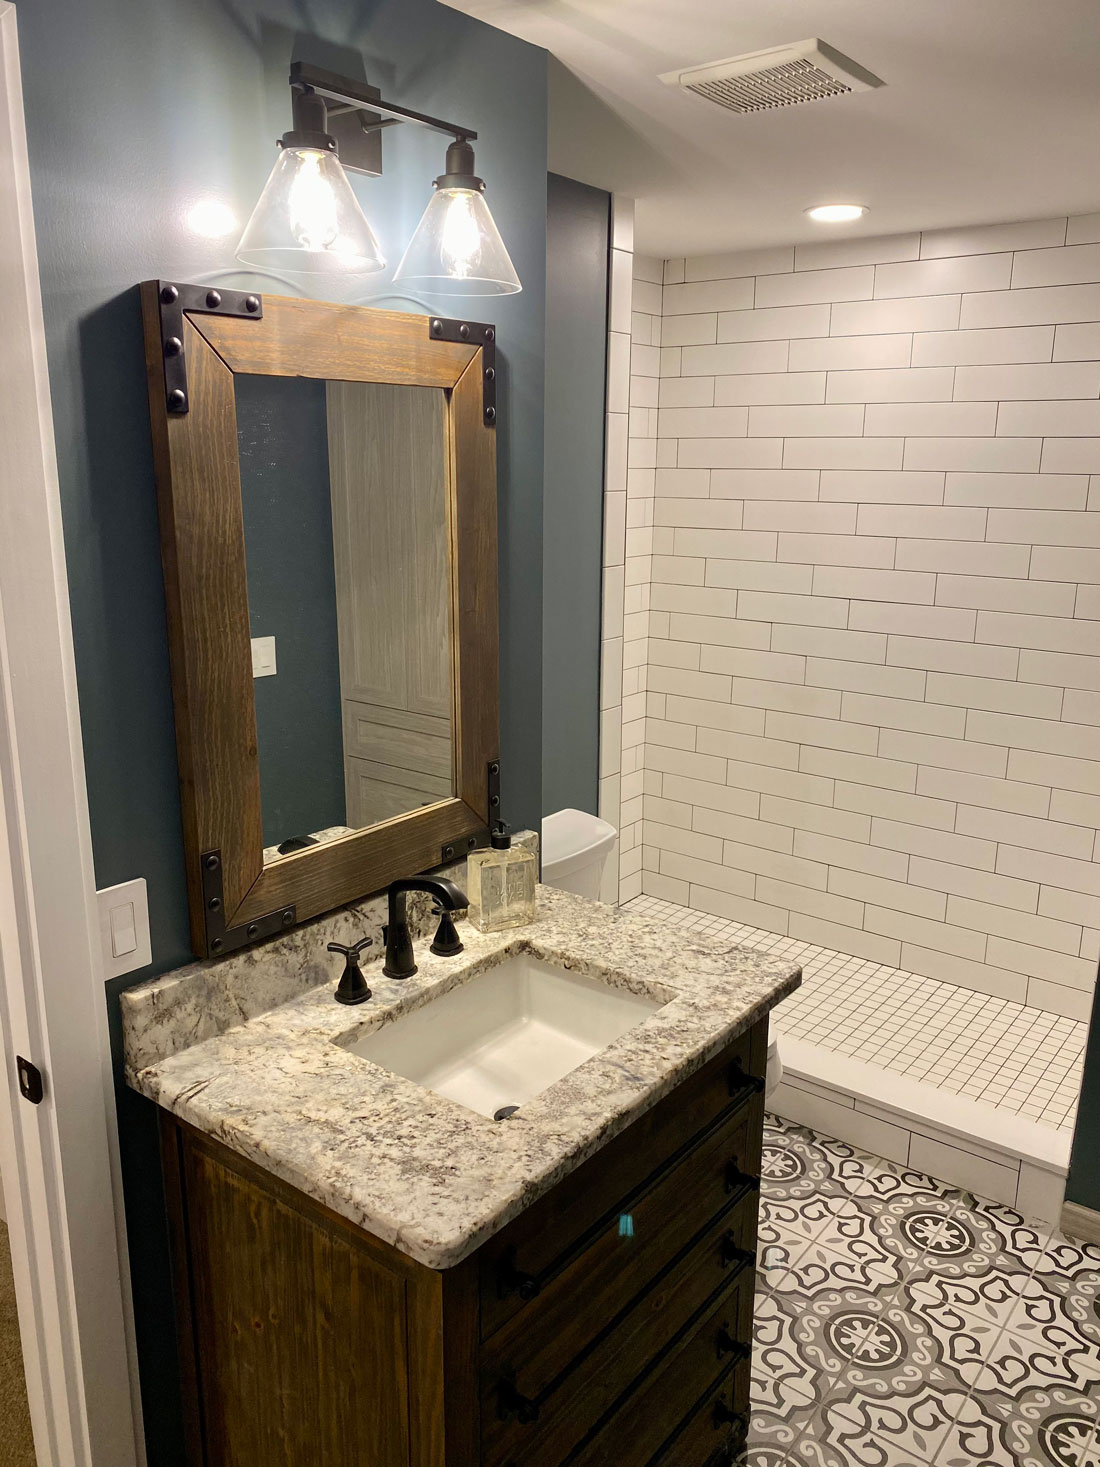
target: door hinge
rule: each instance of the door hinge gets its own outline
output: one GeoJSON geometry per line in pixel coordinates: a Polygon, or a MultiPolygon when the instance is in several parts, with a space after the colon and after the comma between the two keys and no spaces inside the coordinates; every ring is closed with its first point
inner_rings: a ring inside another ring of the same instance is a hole
{"type": "Polygon", "coordinates": [[[24,1098],[34,1105],[40,1104],[44,1095],[44,1083],[42,1074],[38,1067],[23,1057],[16,1055],[17,1072],[20,1091],[24,1098]]]}

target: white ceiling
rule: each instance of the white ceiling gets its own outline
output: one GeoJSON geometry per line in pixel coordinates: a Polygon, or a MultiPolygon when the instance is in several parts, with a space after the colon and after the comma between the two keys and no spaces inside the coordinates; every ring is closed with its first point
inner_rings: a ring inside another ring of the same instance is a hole
{"type": "Polygon", "coordinates": [[[554,171],[637,198],[637,249],[664,257],[803,240],[1092,212],[1100,207],[1100,3],[1096,0],[447,0],[451,5],[551,51],[550,166],[554,171]],[[659,82],[657,73],[814,36],[847,54],[887,82],[882,89],[746,116],[735,115],[659,82]],[[872,212],[856,225],[816,226],[802,212],[808,205],[835,200],[864,202],[872,212]]]}

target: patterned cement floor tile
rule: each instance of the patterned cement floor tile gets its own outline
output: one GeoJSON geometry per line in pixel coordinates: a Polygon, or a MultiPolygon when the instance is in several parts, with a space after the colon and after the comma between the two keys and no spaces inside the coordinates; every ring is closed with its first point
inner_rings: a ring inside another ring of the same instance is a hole
{"type": "Polygon", "coordinates": [[[884,1197],[868,1192],[849,1200],[847,1207],[825,1219],[814,1235],[814,1240],[834,1252],[850,1254],[869,1264],[888,1270],[899,1285],[930,1253],[950,1257],[972,1250],[972,1238],[953,1224],[954,1202],[936,1193],[905,1189],[884,1197]]]}
{"type": "Polygon", "coordinates": [[[1100,1352],[1093,1343],[1071,1327],[1057,1323],[1030,1330],[1004,1330],[987,1356],[985,1372],[976,1387],[983,1392],[999,1392],[1014,1398],[1018,1391],[1036,1387],[1051,1389],[1059,1387],[1084,1395],[1096,1395],[1100,1401],[1100,1352]]]}
{"type": "Polygon", "coordinates": [[[949,1327],[954,1318],[961,1329],[969,1319],[977,1319],[1000,1328],[1006,1327],[1027,1291],[1030,1275],[1016,1264],[1011,1255],[978,1255],[964,1262],[958,1271],[946,1272],[939,1260],[921,1261],[908,1276],[901,1288],[902,1301],[916,1312],[938,1321],[941,1327],[949,1327]]]}
{"type": "Polygon", "coordinates": [[[891,1295],[897,1288],[899,1280],[895,1269],[872,1258],[862,1257],[858,1249],[852,1248],[845,1250],[827,1248],[817,1238],[804,1246],[793,1258],[788,1267],[769,1284],[774,1292],[785,1295],[803,1296],[808,1302],[814,1301],[821,1293],[839,1289],[883,1296],[891,1295]]]}
{"type": "Polygon", "coordinates": [[[1002,1204],[978,1198],[967,1192],[958,1192],[955,1215],[973,1231],[981,1247],[1014,1255],[1022,1267],[1030,1271],[1047,1250],[1052,1232],[1051,1225],[1039,1223],[1026,1219],[1014,1209],[1002,1204]]]}
{"type": "Polygon", "coordinates": [[[852,1388],[834,1392],[804,1429],[794,1447],[790,1460],[805,1467],[924,1467],[932,1462],[950,1427],[951,1403],[939,1392],[925,1386],[904,1399],[878,1400],[852,1388]]]}
{"type": "Polygon", "coordinates": [[[765,1126],[763,1172],[770,1194],[777,1199],[791,1200],[817,1197],[829,1192],[851,1197],[865,1188],[874,1172],[884,1164],[878,1159],[846,1143],[819,1136],[805,1128],[769,1116],[765,1126]]]}
{"type": "Polygon", "coordinates": [[[773,1216],[764,1217],[763,1208],[758,1231],[757,1252],[757,1272],[758,1288],[766,1289],[774,1285],[793,1263],[810,1245],[810,1241],[800,1232],[789,1229],[782,1223],[775,1221],[773,1216]]]}
{"type": "Polygon", "coordinates": [[[1028,1222],[1011,1208],[985,1201],[786,1123],[769,1123],[764,1171],[752,1414],[746,1463],[751,1467],[1100,1467],[1100,1251],[1028,1222]]]}
{"type": "Polygon", "coordinates": [[[996,1391],[973,1392],[951,1425],[935,1467],[972,1467],[975,1462],[990,1467],[1096,1467],[1100,1462],[1100,1402],[1061,1386],[1046,1388],[1033,1385],[1010,1396],[996,1391]]]}

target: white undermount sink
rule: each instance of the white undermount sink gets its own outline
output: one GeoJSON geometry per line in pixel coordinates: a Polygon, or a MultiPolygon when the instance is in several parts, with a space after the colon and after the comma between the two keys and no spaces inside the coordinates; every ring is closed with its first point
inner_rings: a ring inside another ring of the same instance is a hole
{"type": "Polygon", "coordinates": [[[419,1006],[348,1046],[349,1051],[490,1118],[505,1107],[519,1107],[661,1008],[661,1002],[568,970],[527,954],[511,954],[499,964],[419,1006]]]}

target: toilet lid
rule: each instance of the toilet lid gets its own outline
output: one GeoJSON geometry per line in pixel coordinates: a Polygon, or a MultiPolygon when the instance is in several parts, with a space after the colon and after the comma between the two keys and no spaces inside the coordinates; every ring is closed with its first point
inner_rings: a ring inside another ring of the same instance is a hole
{"type": "Polygon", "coordinates": [[[600,860],[611,850],[617,834],[615,828],[607,822],[589,813],[574,809],[564,809],[544,817],[542,824],[542,855],[544,880],[569,874],[578,868],[600,860]]]}

